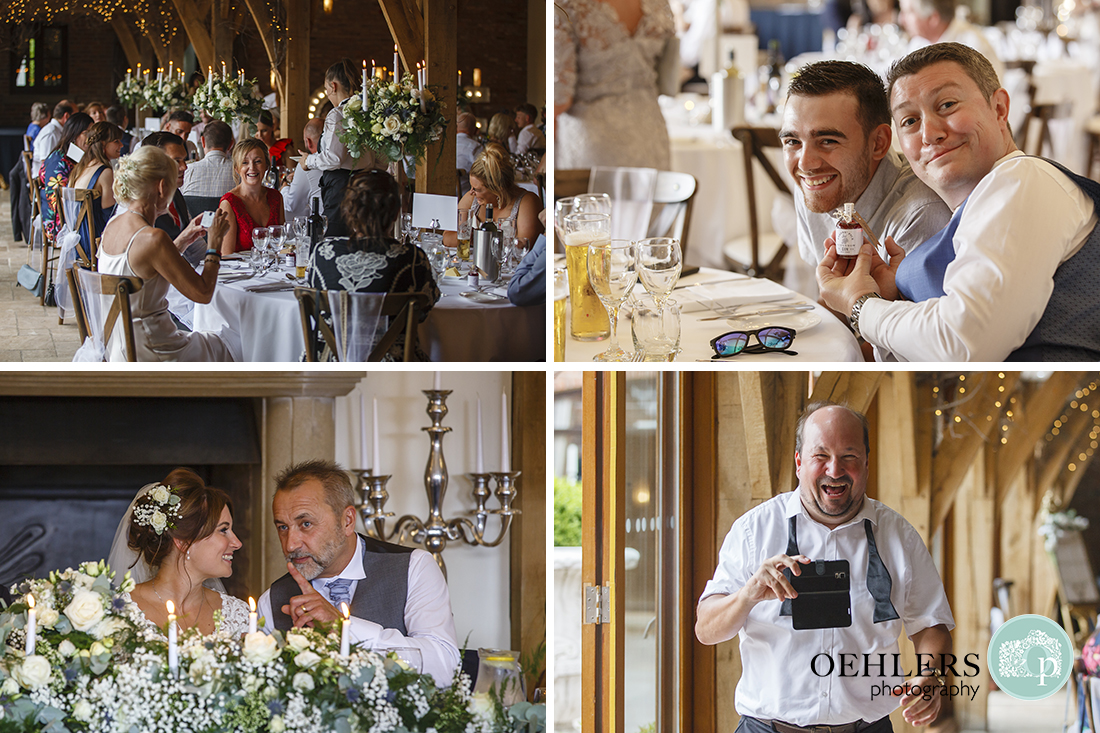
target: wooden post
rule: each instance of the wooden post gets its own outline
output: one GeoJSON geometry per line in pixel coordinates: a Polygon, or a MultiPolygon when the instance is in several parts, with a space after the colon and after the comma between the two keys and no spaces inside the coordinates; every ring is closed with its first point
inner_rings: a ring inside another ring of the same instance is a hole
{"type": "Polygon", "coordinates": [[[310,74],[311,4],[306,2],[288,3],[287,10],[287,35],[288,39],[286,60],[285,87],[286,91],[281,100],[282,108],[280,136],[294,139],[297,149],[305,150],[303,131],[308,118],[308,108],[311,95],[310,74]]]}
{"type": "Polygon", "coordinates": [[[753,372],[741,371],[739,375],[744,432],[753,497],[767,498],[793,489],[797,484],[794,471],[795,424],[805,404],[807,389],[807,378],[805,372],[753,372]]]}
{"type": "MultiPolygon", "coordinates": [[[[1011,603],[1009,612],[1014,615],[1037,612],[1032,609],[1032,572],[1036,533],[1033,495],[1036,487],[1031,479],[1031,465],[1029,461],[1008,484],[1004,500],[998,507],[1000,515],[1000,577],[1013,583],[1010,593],[1011,603]]],[[[1001,481],[998,477],[998,490],[1001,481]]]]}
{"type": "MultiPolygon", "coordinates": [[[[457,26],[457,4],[455,0],[423,0],[423,48],[428,67],[428,83],[436,93],[448,125],[439,141],[430,145],[416,168],[416,192],[455,196],[457,190],[457,157],[455,132],[457,61],[457,38],[454,30],[457,26]]],[[[406,68],[411,63],[414,70],[416,59],[405,59],[406,68]]],[[[384,9],[392,0],[383,3],[384,9]]]]}

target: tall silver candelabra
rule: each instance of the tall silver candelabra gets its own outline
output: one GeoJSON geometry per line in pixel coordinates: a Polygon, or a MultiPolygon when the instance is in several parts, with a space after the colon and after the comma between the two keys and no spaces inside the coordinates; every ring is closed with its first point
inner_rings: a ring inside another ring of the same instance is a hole
{"type": "Polygon", "coordinates": [[[448,411],[445,400],[452,390],[423,390],[428,399],[427,413],[433,424],[421,429],[429,434],[430,449],[424,479],[429,506],[428,519],[424,521],[413,515],[404,515],[395,522],[391,531],[386,531],[387,519],[396,515],[384,509],[389,496],[386,486],[391,476],[374,474],[365,469],[352,469],[358,478],[357,487],[365,500],[359,507],[368,534],[377,539],[388,541],[410,539],[432,554],[445,576],[447,571],[442,555],[449,541],[460,539],[469,545],[489,547],[499,546],[507,533],[513,516],[521,512],[511,507],[518,493],[516,481],[521,471],[469,473],[474,486],[473,491],[475,503],[474,520],[463,517],[446,520],[443,516],[443,503],[449,480],[443,448],[443,437],[452,429],[441,424],[448,411]],[[499,534],[492,540],[485,539],[489,515],[500,516],[499,534]],[[500,509],[488,509],[487,504],[493,493],[489,482],[495,483],[500,509]]]}

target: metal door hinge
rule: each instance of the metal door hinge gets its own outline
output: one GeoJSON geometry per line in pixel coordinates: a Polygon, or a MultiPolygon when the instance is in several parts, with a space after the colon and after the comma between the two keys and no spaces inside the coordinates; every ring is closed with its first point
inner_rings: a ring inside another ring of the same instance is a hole
{"type": "Polygon", "coordinates": [[[610,586],[589,586],[584,587],[584,605],[583,624],[590,625],[609,624],[611,620],[610,586]]]}

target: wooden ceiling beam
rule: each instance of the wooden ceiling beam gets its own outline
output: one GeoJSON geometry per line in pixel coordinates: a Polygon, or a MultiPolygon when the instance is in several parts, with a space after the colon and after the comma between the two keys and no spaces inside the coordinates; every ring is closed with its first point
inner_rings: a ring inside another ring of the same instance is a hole
{"type": "Polygon", "coordinates": [[[1052,439],[1042,460],[1039,475],[1039,492],[1040,498],[1057,485],[1066,485],[1058,480],[1067,471],[1066,466],[1070,456],[1094,424],[1094,420],[1089,413],[1078,410],[1072,410],[1067,421],[1059,430],[1059,434],[1052,439]]]}
{"type": "MultiPolygon", "coordinates": [[[[425,29],[424,12],[412,0],[378,0],[391,34],[397,45],[403,68],[407,70],[415,68],[415,64],[426,57],[425,48],[425,29]]],[[[454,34],[454,25],[438,30],[454,34]]]]}
{"type": "Polygon", "coordinates": [[[826,400],[842,403],[860,412],[866,412],[869,407],[882,379],[881,372],[865,372],[846,371],[842,372],[824,372],[816,382],[810,402],[826,400]]]}
{"type": "Polygon", "coordinates": [[[286,99],[285,82],[279,66],[273,37],[269,34],[272,26],[271,21],[258,0],[244,0],[258,31],[268,59],[268,68],[275,71],[275,85],[280,99],[286,99]]]}
{"type": "Polygon", "coordinates": [[[182,26],[189,40],[195,51],[199,68],[204,69],[215,65],[215,59],[213,43],[205,21],[209,16],[209,8],[207,3],[207,10],[202,11],[194,0],[172,0],[172,3],[180,17],[182,26]]]}
{"type": "Polygon", "coordinates": [[[141,60],[141,54],[133,35],[132,31],[120,14],[115,14],[112,18],[111,25],[115,32],[126,55],[129,66],[136,69],[137,65],[141,60]]]}

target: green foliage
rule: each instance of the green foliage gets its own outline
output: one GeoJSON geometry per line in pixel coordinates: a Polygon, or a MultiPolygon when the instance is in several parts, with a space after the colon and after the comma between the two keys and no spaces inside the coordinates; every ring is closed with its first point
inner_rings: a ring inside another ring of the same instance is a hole
{"type": "Polygon", "coordinates": [[[582,532],[581,527],[582,499],[582,488],[580,482],[572,481],[560,477],[555,479],[554,496],[554,545],[562,547],[575,547],[581,545],[582,532]]]}

